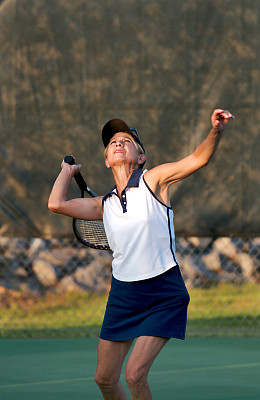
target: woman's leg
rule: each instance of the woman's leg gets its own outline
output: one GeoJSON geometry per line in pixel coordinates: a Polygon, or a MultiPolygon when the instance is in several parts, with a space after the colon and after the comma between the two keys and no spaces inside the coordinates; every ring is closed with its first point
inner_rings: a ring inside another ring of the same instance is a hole
{"type": "Polygon", "coordinates": [[[155,359],[165,345],[169,339],[165,338],[156,337],[148,336],[142,336],[137,339],[129,357],[127,364],[125,373],[126,379],[127,384],[131,393],[131,400],[152,400],[152,395],[147,380],[149,371],[155,359]]]}
{"type": "Polygon", "coordinates": [[[107,400],[127,400],[127,396],[125,391],[120,381],[120,377],[123,364],[125,358],[131,347],[133,340],[117,342],[113,342],[105,340],[100,339],[99,343],[98,352],[98,359],[97,368],[95,376],[95,380],[100,389],[104,399],[107,400]]]}

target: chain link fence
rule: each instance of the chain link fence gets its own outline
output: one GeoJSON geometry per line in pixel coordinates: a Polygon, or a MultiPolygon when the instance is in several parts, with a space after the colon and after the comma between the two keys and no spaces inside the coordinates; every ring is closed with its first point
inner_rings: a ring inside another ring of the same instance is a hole
{"type": "MultiPolygon", "coordinates": [[[[0,338],[53,337],[98,337],[110,285],[111,273],[111,253],[104,251],[99,251],[84,247],[73,238],[44,240],[37,238],[26,239],[0,237],[0,338]]],[[[260,337],[260,331],[260,238],[216,237],[179,237],[176,241],[177,254],[183,276],[191,297],[188,316],[187,337],[218,336],[239,336],[260,337]]]]}

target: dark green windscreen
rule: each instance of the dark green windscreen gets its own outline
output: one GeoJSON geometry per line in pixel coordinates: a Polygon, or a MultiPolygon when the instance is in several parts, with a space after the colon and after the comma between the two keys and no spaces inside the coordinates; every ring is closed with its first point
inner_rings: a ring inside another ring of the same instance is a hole
{"type": "MultiPolygon", "coordinates": [[[[0,183],[0,235],[49,237],[71,235],[71,222],[69,218],[51,213],[47,208],[48,196],[64,155],[72,153],[82,165],[82,173],[94,191],[104,195],[113,185],[112,173],[104,165],[101,129],[105,122],[112,118],[122,118],[132,127],[137,128],[146,149],[148,158],[146,169],[161,163],[175,161],[192,152],[210,130],[210,117],[214,108],[222,107],[230,110],[236,117],[228,127],[217,152],[209,165],[188,179],[173,186],[171,192],[171,200],[175,215],[176,232],[192,235],[243,234],[260,234],[259,184],[260,178],[259,160],[260,146],[259,132],[260,120],[259,96],[260,90],[260,6],[258,0],[159,0],[6,0],[0,2],[0,183]]],[[[78,196],[77,185],[73,182],[69,196],[78,196]]]]}

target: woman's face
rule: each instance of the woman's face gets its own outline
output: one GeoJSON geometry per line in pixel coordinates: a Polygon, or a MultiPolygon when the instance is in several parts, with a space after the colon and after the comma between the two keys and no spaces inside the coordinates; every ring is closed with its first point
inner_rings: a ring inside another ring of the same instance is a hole
{"type": "Polygon", "coordinates": [[[139,148],[130,134],[123,132],[119,132],[114,135],[110,141],[107,147],[105,152],[106,158],[106,167],[112,167],[119,164],[125,163],[129,163],[135,165],[135,168],[144,161],[145,155],[140,153],[139,148]]]}

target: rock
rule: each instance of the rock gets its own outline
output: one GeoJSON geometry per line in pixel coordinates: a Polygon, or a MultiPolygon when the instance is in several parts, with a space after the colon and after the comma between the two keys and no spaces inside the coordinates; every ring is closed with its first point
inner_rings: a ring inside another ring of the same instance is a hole
{"type": "Polygon", "coordinates": [[[58,293],[64,293],[62,292],[73,293],[78,293],[84,291],[84,290],[80,285],[76,283],[74,277],[72,276],[64,276],[59,282],[56,289],[58,293]]]}
{"type": "Polygon", "coordinates": [[[7,240],[4,240],[4,238],[0,238],[2,239],[0,245],[2,244],[4,249],[8,249],[9,254],[10,253],[19,254],[25,254],[27,250],[28,246],[28,240],[27,240],[23,238],[7,238],[7,240]]]}
{"type": "Polygon", "coordinates": [[[176,249],[177,251],[181,251],[188,250],[190,246],[190,243],[187,241],[188,240],[182,237],[178,238],[176,238],[176,249]]]}
{"type": "Polygon", "coordinates": [[[238,253],[238,261],[243,273],[243,276],[249,280],[252,281],[254,281],[254,274],[256,270],[253,259],[251,258],[249,254],[245,253],[238,253]]]}
{"type": "Polygon", "coordinates": [[[198,247],[200,244],[200,238],[196,237],[189,237],[188,240],[194,247],[198,247]]]}
{"type": "Polygon", "coordinates": [[[29,251],[28,249],[27,256],[32,259],[33,259],[42,251],[46,249],[46,241],[40,238],[35,238],[34,240],[33,238],[30,244],[29,251]]]}
{"type": "Polygon", "coordinates": [[[0,237],[0,251],[1,251],[8,248],[10,244],[10,238],[6,237],[0,237]]]}
{"type": "Polygon", "coordinates": [[[249,248],[250,254],[252,254],[257,260],[258,258],[258,266],[260,269],[260,237],[258,237],[253,239],[252,239],[249,244],[249,248]]]}
{"type": "Polygon", "coordinates": [[[199,269],[196,265],[194,261],[191,256],[187,255],[189,256],[185,256],[182,261],[182,265],[181,269],[186,282],[187,286],[190,287],[194,286],[196,283],[196,281],[201,279],[202,275],[199,269]]]}
{"type": "Polygon", "coordinates": [[[212,251],[214,252],[211,252],[202,256],[202,259],[206,267],[210,270],[216,272],[220,272],[222,271],[220,258],[217,252],[212,251]]]}
{"type": "Polygon", "coordinates": [[[258,251],[260,251],[260,237],[256,237],[251,240],[252,245],[258,248],[258,251]]]}
{"type": "Polygon", "coordinates": [[[24,279],[28,277],[28,273],[24,267],[19,267],[15,269],[13,273],[13,275],[17,277],[18,278],[24,279]]]}
{"type": "Polygon", "coordinates": [[[47,250],[39,253],[39,257],[48,261],[57,267],[60,271],[61,275],[73,272],[78,266],[84,266],[88,264],[93,258],[91,254],[85,249],[78,249],[70,246],[68,247],[60,248],[56,248],[49,251],[47,250]]]}
{"type": "Polygon", "coordinates": [[[214,250],[228,257],[229,258],[233,259],[233,261],[236,261],[237,259],[237,249],[235,245],[230,238],[226,237],[222,237],[215,240],[213,246],[214,250]]]}
{"type": "Polygon", "coordinates": [[[106,291],[107,286],[110,282],[111,275],[107,268],[98,261],[96,260],[86,267],[80,268],[75,271],[74,276],[75,282],[80,286],[86,290],[101,291],[106,291]]]}
{"type": "Polygon", "coordinates": [[[39,258],[34,261],[33,266],[33,272],[35,273],[36,277],[41,284],[45,287],[50,287],[56,285],[58,281],[56,273],[55,268],[49,261],[39,258]]]}

